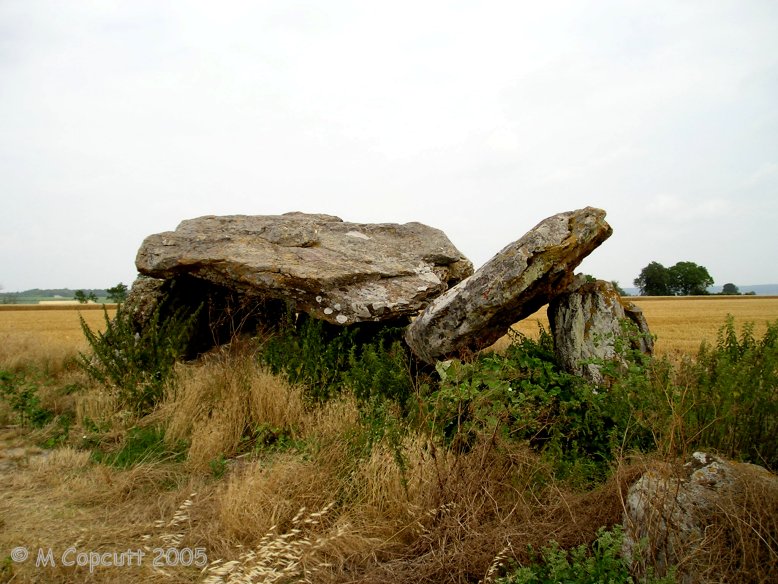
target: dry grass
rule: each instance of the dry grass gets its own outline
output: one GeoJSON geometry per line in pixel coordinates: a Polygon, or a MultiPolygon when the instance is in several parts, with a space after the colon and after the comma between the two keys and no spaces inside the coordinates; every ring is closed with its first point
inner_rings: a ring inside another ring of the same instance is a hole
{"type": "MultiPolygon", "coordinates": [[[[89,453],[68,448],[62,448],[49,452],[29,452],[12,467],[3,470],[0,488],[0,547],[4,559],[15,546],[25,546],[31,553],[30,559],[23,563],[13,564],[7,563],[0,567],[0,580],[15,582],[49,582],[53,583],[86,582],[188,582],[197,580],[195,571],[178,569],[178,577],[167,579],[153,569],[150,559],[139,567],[98,567],[91,573],[88,566],[63,566],[59,560],[67,549],[73,545],[79,552],[119,552],[144,548],[144,535],[155,533],[155,521],[173,514],[179,493],[163,486],[173,480],[180,479],[174,468],[164,468],[158,465],[142,465],[124,472],[90,462],[89,453]],[[38,549],[53,550],[56,566],[34,566],[38,549]]],[[[0,445],[6,446],[12,438],[7,429],[0,437],[0,445]]]]}
{"type": "MultiPolygon", "coordinates": [[[[167,423],[167,439],[190,442],[186,463],[145,463],[123,470],[92,462],[86,452],[67,447],[49,453],[33,447],[19,429],[0,430],[0,560],[19,544],[33,551],[51,548],[57,557],[72,545],[83,551],[112,552],[157,548],[203,548],[211,565],[205,574],[191,566],[153,566],[150,552],[140,567],[35,567],[33,562],[0,564],[0,582],[129,582],[266,581],[435,583],[489,581],[509,560],[529,562],[528,545],[538,549],[554,538],[565,548],[593,541],[597,527],[621,522],[625,489],[644,471],[647,461],[621,462],[608,483],[589,493],[573,492],[554,478],[550,469],[525,445],[506,442],[496,436],[480,435],[469,452],[453,452],[419,432],[405,436],[400,460],[396,450],[383,442],[362,455],[354,444],[361,431],[358,407],[352,397],[333,401],[322,408],[307,408],[300,389],[264,371],[252,357],[250,346],[236,345],[179,368],[177,390],[150,419],[167,423]],[[219,480],[211,474],[211,460],[232,457],[219,480]],[[247,450],[245,439],[258,440],[260,435],[270,441],[249,455],[233,456],[247,450]]],[[[712,340],[729,311],[739,322],[773,320],[778,316],[778,299],[747,298],[731,299],[638,299],[659,338],[671,321],[698,318],[712,340]],[[677,314],[662,324],[661,308],[677,314]]],[[[755,491],[721,509],[721,521],[710,549],[720,551],[710,561],[742,566],[742,557],[726,556],[728,542],[762,535],[739,510],[757,501],[770,513],[752,517],[775,533],[776,502],[755,491]]],[[[87,418],[116,425],[116,405],[97,390],[87,390],[71,407],[78,424],[87,418]]],[[[0,312],[0,330],[11,345],[16,334],[47,334],[43,321],[58,311],[42,311],[35,329],[8,329],[11,310],[0,312]]],[[[82,347],[76,311],[64,310],[70,317],[70,346],[59,337],[66,356],[82,347]]],[[[775,562],[775,543],[754,541],[749,549],[760,549],[756,561],[775,562]]],[[[537,330],[537,314],[521,325],[531,334],[537,330]]],[[[57,362],[42,349],[27,358],[57,362]]],[[[93,327],[102,322],[102,311],[90,311],[93,327]]],[[[0,367],[7,367],[6,353],[0,353],[0,367]]]]}
{"type": "MultiPolygon", "coordinates": [[[[552,538],[571,545],[591,540],[597,526],[619,521],[621,505],[612,485],[585,500],[556,486],[545,467],[526,446],[503,443],[491,436],[482,436],[469,453],[453,453],[420,434],[410,434],[403,445],[404,465],[400,465],[393,449],[380,444],[365,456],[355,455],[350,437],[359,432],[357,408],[352,399],[337,400],[322,410],[306,410],[298,390],[238,361],[235,372],[227,371],[226,361],[215,358],[185,372],[178,397],[165,406],[172,421],[189,411],[193,418],[188,430],[194,448],[201,423],[235,424],[232,414],[220,419],[193,406],[199,397],[250,418],[261,415],[294,428],[305,449],[286,449],[234,461],[221,481],[172,463],[144,463],[123,471],[91,462],[87,453],[67,448],[50,453],[30,449],[17,455],[2,472],[0,507],[0,548],[6,553],[17,545],[54,550],[59,556],[73,544],[80,550],[105,552],[162,547],[203,547],[213,565],[207,576],[228,581],[259,581],[362,582],[462,582],[485,578],[497,556],[525,560],[527,543],[539,547],[552,538]],[[230,404],[236,395],[253,387],[269,387],[288,404],[284,412],[265,401],[242,409],[230,404]]],[[[191,582],[206,577],[192,568],[169,566],[157,569],[149,561],[140,566],[120,568],[38,567],[29,562],[11,566],[16,583],[43,579],[48,582],[191,582]]],[[[195,447],[194,457],[205,456],[195,447]]]]}
{"type": "Polygon", "coordinates": [[[212,461],[221,456],[230,457],[236,453],[243,437],[248,433],[260,433],[259,439],[267,441],[281,438],[292,439],[303,430],[305,420],[301,389],[291,385],[280,378],[272,375],[259,365],[250,346],[232,346],[214,351],[194,364],[179,367],[177,391],[161,409],[160,416],[169,421],[166,438],[172,442],[184,439],[191,440],[188,456],[189,463],[193,469],[206,470],[212,461]]]}
{"type": "Polygon", "coordinates": [[[747,471],[748,478],[741,481],[742,489],[720,502],[696,559],[696,569],[713,581],[718,579],[732,581],[768,582],[775,579],[778,574],[778,484],[773,476],[759,468],[751,468],[747,471]]]}
{"type": "Polygon", "coordinates": [[[289,530],[281,534],[275,525],[268,531],[255,547],[245,552],[238,559],[225,562],[216,559],[207,569],[204,584],[263,582],[267,583],[295,581],[310,582],[315,573],[331,565],[316,558],[318,552],[330,542],[336,540],[345,533],[345,527],[341,526],[338,531],[326,536],[309,534],[322,523],[322,519],[332,508],[334,504],[329,504],[319,511],[310,513],[302,507],[292,520],[289,530]]]}
{"type": "MultiPolygon", "coordinates": [[[[350,453],[348,436],[357,430],[355,404],[347,399],[320,413],[300,410],[301,436],[310,446],[303,452],[289,450],[236,461],[221,480],[168,463],[142,464],[123,471],[91,462],[88,453],[68,448],[47,453],[33,448],[9,461],[0,481],[0,548],[6,554],[18,544],[32,550],[52,548],[57,556],[74,544],[79,550],[106,552],[142,549],[149,551],[142,566],[118,568],[36,567],[30,562],[12,566],[13,582],[303,582],[422,583],[490,581],[509,561],[530,562],[529,546],[538,549],[553,539],[566,548],[593,541],[597,527],[621,522],[625,491],[645,469],[649,461],[623,462],[605,485],[588,493],[575,492],[554,480],[549,468],[524,445],[505,442],[494,436],[481,435],[470,452],[458,453],[442,448],[421,434],[410,434],[403,443],[404,463],[401,467],[392,448],[381,444],[361,459],[350,453]],[[181,566],[152,566],[153,549],[204,549],[210,564],[206,572],[181,566]]],[[[756,491],[722,506],[720,522],[705,553],[719,553],[711,562],[725,561],[742,568],[742,550],[756,549],[762,562],[775,562],[774,542],[751,541],[753,545],[727,552],[733,538],[754,539],[776,531],[775,501],[756,491]],[[743,515],[742,508],[766,508],[767,514],[743,515]]],[[[0,438],[7,445],[23,448],[23,437],[9,429],[0,438]]]]}

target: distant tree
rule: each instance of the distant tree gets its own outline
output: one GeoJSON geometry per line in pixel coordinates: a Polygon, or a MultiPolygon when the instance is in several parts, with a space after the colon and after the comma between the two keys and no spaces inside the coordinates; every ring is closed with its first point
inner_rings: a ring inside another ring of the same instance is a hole
{"type": "Polygon", "coordinates": [[[93,291],[87,294],[82,290],[77,290],[74,295],[74,299],[80,303],[85,304],[91,301],[97,301],[97,298],[93,291]]]}
{"type": "Polygon", "coordinates": [[[693,262],[684,261],[676,263],[675,265],[668,269],[670,284],[670,288],[673,293],[679,295],[703,295],[708,294],[707,288],[715,283],[705,267],[699,265],[693,262]]]}
{"type": "Polygon", "coordinates": [[[739,295],[740,293],[738,287],[732,283],[727,283],[723,285],[721,294],[726,295],[739,295]]]}
{"type": "Polygon", "coordinates": [[[685,261],[677,263],[668,269],[658,262],[652,262],[642,270],[638,278],[634,279],[634,284],[640,289],[641,295],[652,296],[675,295],[703,295],[708,294],[707,288],[715,283],[705,267],[692,262],[685,261]]]}
{"type": "Polygon", "coordinates": [[[612,285],[616,291],[620,296],[627,296],[629,295],[624,289],[620,287],[619,282],[615,280],[611,282],[612,285]]]}
{"type": "Polygon", "coordinates": [[[638,278],[634,279],[634,285],[640,289],[640,294],[646,296],[663,296],[672,295],[670,274],[668,269],[658,262],[652,262],[642,269],[638,278]]]}
{"type": "MultiPolygon", "coordinates": [[[[13,293],[4,293],[0,292],[0,304],[16,304],[18,301],[18,295],[13,293]]],[[[0,285],[0,290],[1,292],[4,286],[0,285]]]]}
{"type": "Polygon", "coordinates": [[[107,289],[107,300],[117,303],[121,303],[125,301],[127,297],[128,291],[128,287],[122,283],[118,283],[115,287],[107,289]]]}

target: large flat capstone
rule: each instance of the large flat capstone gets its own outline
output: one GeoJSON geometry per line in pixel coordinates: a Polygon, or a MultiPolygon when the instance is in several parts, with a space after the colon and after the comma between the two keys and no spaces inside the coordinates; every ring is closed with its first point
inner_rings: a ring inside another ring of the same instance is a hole
{"type": "Polygon", "coordinates": [[[512,324],[530,315],[566,289],[574,277],[574,270],[582,260],[611,235],[612,230],[605,220],[605,211],[590,207],[558,214],[544,220],[521,238],[507,246],[473,274],[434,300],[408,328],[405,339],[416,355],[421,359],[430,363],[452,356],[457,356],[489,346],[504,334],[512,324]]]}
{"type": "Polygon", "coordinates": [[[449,240],[442,231],[416,222],[401,224],[370,224],[350,223],[332,215],[290,213],[270,216],[207,216],[183,221],[174,231],[151,235],[145,239],[137,254],[136,267],[141,274],[161,279],[174,279],[182,276],[193,277],[246,295],[293,301],[297,310],[333,324],[344,325],[365,321],[382,321],[415,315],[433,299],[472,273],[472,264],[449,240]]]}

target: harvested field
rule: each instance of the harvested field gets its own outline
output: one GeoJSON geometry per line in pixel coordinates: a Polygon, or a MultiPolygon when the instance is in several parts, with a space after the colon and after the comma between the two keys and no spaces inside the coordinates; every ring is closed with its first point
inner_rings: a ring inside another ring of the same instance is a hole
{"type": "Polygon", "coordinates": [[[766,323],[778,320],[778,296],[708,296],[706,297],[638,297],[630,299],[642,309],[652,331],[658,338],[656,349],[659,354],[695,354],[703,340],[715,344],[718,331],[725,322],[727,315],[733,315],[737,331],[742,330],[742,325],[749,322],[754,324],[754,334],[760,338],[766,330],[766,323]]]}
{"type": "MultiPolygon", "coordinates": [[[[702,297],[629,297],[643,310],[652,332],[657,337],[656,352],[660,355],[695,354],[703,340],[715,343],[718,330],[724,323],[728,314],[733,315],[738,331],[746,321],[754,323],[756,336],[763,334],[767,322],[778,319],[778,296],[706,296],[702,297]]],[[[86,349],[86,344],[78,322],[81,314],[92,329],[104,326],[102,305],[59,306],[15,305],[0,307],[0,363],[8,363],[18,359],[29,360],[31,355],[62,355],[86,349]]],[[[548,329],[545,307],[513,327],[527,336],[537,336],[539,324],[548,329]]],[[[115,305],[108,305],[109,316],[114,316],[115,305]]],[[[507,343],[507,339],[499,341],[495,346],[499,348],[507,343]]]]}
{"type": "MultiPolygon", "coordinates": [[[[104,313],[101,305],[55,306],[23,305],[0,306],[0,365],[13,369],[20,364],[36,363],[45,366],[65,360],[88,347],[81,329],[79,316],[83,316],[84,320],[93,329],[104,329],[104,313]]],[[[110,318],[115,314],[115,305],[106,305],[110,318]]]]}
{"type": "MultiPolygon", "coordinates": [[[[725,322],[728,314],[734,316],[736,328],[740,331],[744,323],[749,322],[754,323],[755,336],[761,336],[766,329],[766,322],[778,320],[778,296],[699,296],[697,297],[632,297],[626,298],[639,306],[643,311],[653,335],[657,336],[656,351],[658,355],[676,356],[682,354],[694,355],[703,340],[715,344],[718,331],[725,322]]],[[[546,314],[546,306],[542,309],[514,326],[515,330],[532,337],[537,336],[538,326],[542,325],[548,331],[548,320],[546,314]]],[[[499,349],[509,341],[501,339],[495,346],[499,349]]]]}

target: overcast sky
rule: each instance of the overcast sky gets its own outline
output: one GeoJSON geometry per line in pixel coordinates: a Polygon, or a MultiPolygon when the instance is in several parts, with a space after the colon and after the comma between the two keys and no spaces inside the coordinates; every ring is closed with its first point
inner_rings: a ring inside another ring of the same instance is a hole
{"type": "Polygon", "coordinates": [[[778,283],[778,4],[775,0],[623,1],[311,1],[269,0],[260,2],[0,0],[0,284],[6,292],[38,288],[102,288],[135,279],[134,257],[145,235],[173,229],[183,219],[212,214],[277,214],[289,211],[322,212],[361,222],[422,222],[440,228],[478,266],[550,214],[589,206],[605,208],[615,234],[586,260],[580,270],[628,287],[648,262],[692,261],[706,266],[717,284],[778,283]]]}

